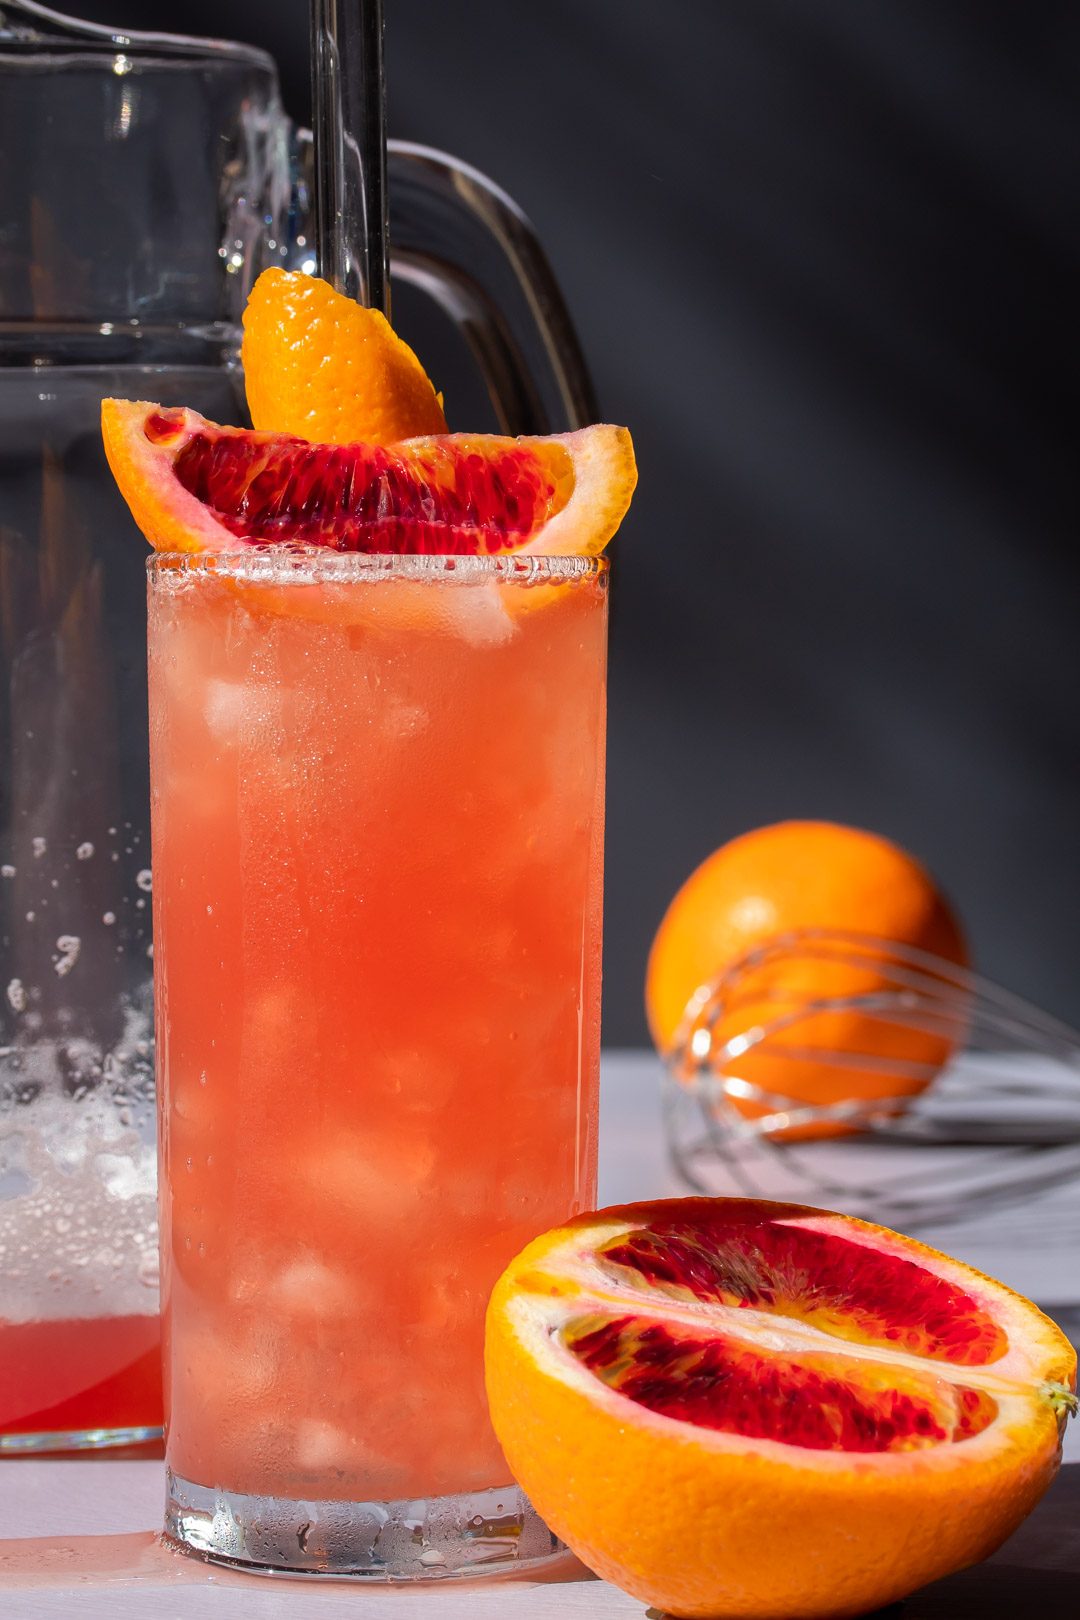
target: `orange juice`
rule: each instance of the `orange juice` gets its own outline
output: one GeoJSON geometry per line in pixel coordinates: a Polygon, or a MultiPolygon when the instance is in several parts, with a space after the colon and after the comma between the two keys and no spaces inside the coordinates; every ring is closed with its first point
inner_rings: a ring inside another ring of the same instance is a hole
{"type": "Polygon", "coordinates": [[[0,1321],[0,1453],[97,1445],[101,1431],[107,1431],[109,1443],[139,1442],[161,1429],[159,1322],[157,1314],[18,1322],[0,1321]]]}
{"type": "Polygon", "coordinates": [[[594,1203],[600,991],[606,564],[581,559],[283,556],[270,552],[223,559],[157,557],[150,565],[150,680],[155,957],[161,1122],[162,1270],[167,1459],[173,1477],[219,1494],[362,1503],[454,1496],[509,1484],[510,1474],[487,1420],[481,1337],[487,1296],[502,1267],[530,1237],[594,1203]]]}

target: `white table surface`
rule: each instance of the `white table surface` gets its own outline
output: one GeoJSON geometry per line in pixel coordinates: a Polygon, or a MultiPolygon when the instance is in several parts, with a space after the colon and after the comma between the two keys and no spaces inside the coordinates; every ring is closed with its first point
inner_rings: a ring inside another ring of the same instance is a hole
{"type": "MultiPolygon", "coordinates": [[[[642,1618],[643,1606],[595,1578],[569,1557],[551,1579],[437,1583],[417,1588],[360,1587],[352,1583],[310,1583],[245,1576],[167,1552],[157,1541],[163,1494],[163,1465],[158,1461],[118,1461],[102,1457],[68,1461],[13,1459],[0,1462],[0,1611],[3,1620],[308,1620],[351,1604],[364,1620],[408,1620],[437,1613],[440,1620],[573,1620],[573,1616],[642,1618]]],[[[603,1067],[600,1195],[604,1203],[678,1194],[684,1190],[664,1160],[655,1059],[645,1053],[608,1053],[603,1067]]],[[[1022,1220],[998,1219],[992,1227],[955,1227],[934,1236],[952,1252],[1049,1301],[1080,1304],[1080,1249],[1076,1241],[1077,1198],[1058,1193],[1048,1201],[1046,1220],[1035,1219],[1029,1204],[1022,1220]],[[1039,1230],[1049,1235],[1044,1243],[1031,1240],[1039,1230]]],[[[1066,1457],[1080,1461],[1080,1421],[1066,1446],[1066,1457]]]]}

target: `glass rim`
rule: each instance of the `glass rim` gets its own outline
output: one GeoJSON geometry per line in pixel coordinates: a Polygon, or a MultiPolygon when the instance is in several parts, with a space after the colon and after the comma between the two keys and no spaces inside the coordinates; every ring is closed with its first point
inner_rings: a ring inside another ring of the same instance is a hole
{"type": "Polygon", "coordinates": [[[577,582],[606,576],[610,568],[609,558],[511,552],[491,555],[417,554],[339,552],[323,547],[252,547],[224,552],[152,552],[145,562],[150,583],[177,576],[199,578],[212,577],[278,586],[331,583],[377,583],[391,580],[452,585],[481,584],[492,581],[526,586],[577,582]]]}
{"type": "Polygon", "coordinates": [[[185,35],[169,31],[121,28],[80,18],[72,19],[55,12],[30,13],[16,3],[10,9],[13,22],[29,22],[30,26],[19,33],[0,34],[0,58],[18,63],[44,59],[66,66],[74,62],[96,61],[112,72],[116,57],[126,58],[133,70],[223,62],[242,64],[269,72],[277,82],[277,66],[270,52],[249,42],[203,35],[185,35]],[[40,24],[65,25],[48,32],[41,31],[40,24]]]}

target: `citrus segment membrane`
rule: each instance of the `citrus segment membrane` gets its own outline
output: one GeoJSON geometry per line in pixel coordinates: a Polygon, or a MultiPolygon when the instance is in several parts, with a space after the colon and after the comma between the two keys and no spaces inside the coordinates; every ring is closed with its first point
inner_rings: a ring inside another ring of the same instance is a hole
{"type": "Polygon", "coordinates": [[[750,1344],[643,1317],[590,1315],[569,1320],[559,1333],[562,1343],[585,1367],[610,1388],[653,1412],[703,1428],[815,1450],[867,1453],[908,1451],[966,1439],[984,1430],[998,1414],[997,1402],[987,1392],[909,1371],[830,1355],[797,1356],[757,1352],[750,1344]]]}
{"type": "Polygon", "coordinates": [[[597,1261],[616,1278],[634,1277],[647,1287],[675,1299],[691,1299],[738,1308],[754,1308],[808,1324],[841,1339],[894,1349],[960,1366],[982,1366],[997,1360],[1008,1350],[1008,1337],[1002,1327],[965,1291],[913,1261],[812,1228],[765,1219],[740,1220],[729,1215],[693,1226],[655,1225],[617,1237],[600,1248],[597,1261]]]}

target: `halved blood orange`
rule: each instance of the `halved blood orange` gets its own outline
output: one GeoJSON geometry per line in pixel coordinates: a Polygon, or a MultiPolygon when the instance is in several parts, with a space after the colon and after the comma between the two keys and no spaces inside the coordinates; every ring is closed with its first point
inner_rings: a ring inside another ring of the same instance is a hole
{"type": "Polygon", "coordinates": [[[732,1199],[687,1199],[611,1209],[580,1218],[534,1241],[511,1263],[494,1290],[487,1317],[486,1366],[491,1418],[512,1470],[545,1520],[593,1570],[672,1616],[820,1617],[863,1614],[994,1551],[1036,1503],[1058,1468],[1064,1418],[1075,1406],[1076,1356],[1062,1332],[1030,1303],[959,1262],[877,1226],[799,1206],[732,1199]]]}
{"type": "Polygon", "coordinates": [[[218,426],[189,409],[166,409],[152,403],[105,399],[101,408],[105,450],[117,483],[145,537],[157,550],[223,552],[274,542],[383,554],[439,553],[481,555],[523,552],[598,556],[614,534],[629,505],[637,475],[628,431],[606,424],[552,437],[515,438],[467,434],[408,439],[391,445],[319,445],[290,436],[218,426]]]}

